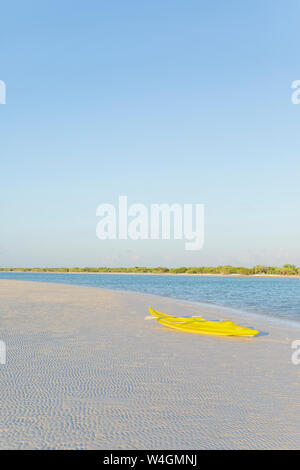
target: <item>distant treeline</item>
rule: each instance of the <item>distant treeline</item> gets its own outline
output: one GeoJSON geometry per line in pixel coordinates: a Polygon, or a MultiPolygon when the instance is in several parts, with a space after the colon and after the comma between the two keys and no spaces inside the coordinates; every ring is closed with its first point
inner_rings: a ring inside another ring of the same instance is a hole
{"type": "Polygon", "coordinates": [[[171,268],[161,267],[151,268],[143,267],[121,268],[95,267],[87,267],[81,268],[77,267],[69,268],[64,267],[56,268],[0,268],[0,271],[13,272],[36,272],[77,273],[152,273],[161,274],[165,273],[176,274],[215,274],[228,275],[232,274],[241,275],[293,275],[300,275],[300,268],[295,265],[290,264],[286,264],[282,267],[266,266],[257,265],[252,268],[242,267],[234,267],[229,265],[213,267],[187,267],[171,268]]]}

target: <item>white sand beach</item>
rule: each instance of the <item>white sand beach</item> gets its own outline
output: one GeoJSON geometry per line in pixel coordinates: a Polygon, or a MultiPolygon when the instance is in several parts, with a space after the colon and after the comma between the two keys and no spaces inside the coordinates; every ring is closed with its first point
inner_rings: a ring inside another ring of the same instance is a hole
{"type": "Polygon", "coordinates": [[[300,338],[300,329],[274,322],[263,317],[230,316],[242,325],[255,327],[264,333],[254,338],[217,337],[189,334],[165,328],[154,321],[145,321],[149,305],[166,313],[189,315],[201,315],[209,319],[220,319],[229,316],[213,308],[204,308],[175,300],[140,294],[64,285],[7,280],[0,280],[0,340],[5,341],[7,349],[7,364],[0,366],[0,449],[252,449],[300,449],[300,365],[296,366],[291,363],[291,342],[300,338]]]}

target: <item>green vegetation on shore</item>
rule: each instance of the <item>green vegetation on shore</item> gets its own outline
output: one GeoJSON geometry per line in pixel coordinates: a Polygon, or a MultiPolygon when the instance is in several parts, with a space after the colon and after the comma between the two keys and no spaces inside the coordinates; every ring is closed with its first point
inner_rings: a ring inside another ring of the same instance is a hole
{"type": "Polygon", "coordinates": [[[300,267],[290,264],[286,264],[282,267],[266,266],[257,265],[252,268],[242,267],[234,267],[229,265],[213,267],[187,267],[171,268],[161,267],[151,268],[143,267],[121,268],[95,267],[87,267],[81,268],[77,267],[69,268],[64,267],[56,268],[0,268],[0,271],[11,272],[29,272],[70,273],[147,273],[162,274],[166,273],[175,274],[200,274],[239,275],[261,275],[300,276],[300,267]]]}

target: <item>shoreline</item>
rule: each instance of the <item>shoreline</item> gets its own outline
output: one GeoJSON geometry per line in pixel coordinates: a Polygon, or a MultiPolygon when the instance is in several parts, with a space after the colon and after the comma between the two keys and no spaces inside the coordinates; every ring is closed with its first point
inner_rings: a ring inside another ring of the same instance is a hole
{"type": "MultiPolygon", "coordinates": [[[[76,284],[80,287],[94,288],[102,290],[102,289],[114,292],[132,293],[157,297],[163,299],[167,298],[177,302],[192,304],[199,307],[208,309],[213,308],[217,309],[227,315],[231,315],[234,313],[240,316],[250,316],[253,318],[262,318],[273,323],[292,326],[298,330],[300,327],[300,319],[274,313],[272,311],[256,310],[247,309],[247,305],[241,306],[235,306],[228,304],[217,303],[216,301],[197,300],[181,298],[170,294],[158,294],[139,290],[93,285],[84,285],[76,284]]],[[[21,272],[9,272],[9,274],[23,274],[27,275],[34,274],[40,275],[53,274],[69,275],[74,274],[78,275],[83,274],[91,274],[95,275],[100,274],[111,274],[116,275],[120,274],[124,275],[143,276],[152,275],[156,276],[161,274],[153,273],[96,273],[84,272],[80,273],[76,272],[73,273],[69,272],[21,272]]],[[[24,280],[24,278],[18,279],[8,279],[9,276],[5,278],[0,278],[0,280],[5,279],[12,281],[21,282],[23,281],[31,283],[32,282],[37,283],[41,282],[45,284],[52,282],[53,281],[35,279],[24,280]]],[[[192,276],[189,274],[180,274],[164,273],[168,276],[192,276]]],[[[231,275],[217,275],[213,274],[208,276],[223,277],[227,277],[231,275]]],[[[65,284],[55,280],[53,284],[60,286],[65,284]]],[[[232,275],[234,277],[250,277],[248,276],[244,276],[232,275]]],[[[203,274],[196,274],[196,276],[207,276],[203,274]]],[[[254,276],[257,277],[270,277],[268,276],[254,276]]],[[[66,285],[74,285],[72,282],[66,285]]],[[[5,272],[0,272],[0,274],[5,272]]]]}
{"type": "Polygon", "coordinates": [[[290,327],[273,324],[266,319],[232,313],[233,319],[240,324],[257,328],[262,333],[254,338],[220,337],[190,334],[164,328],[155,321],[145,321],[149,305],[166,313],[189,315],[198,314],[212,320],[224,318],[224,313],[214,305],[209,308],[182,301],[146,294],[79,286],[1,279],[0,340],[7,342],[7,364],[0,367],[3,379],[0,383],[0,393],[7,398],[0,417],[0,449],[108,449],[292,449],[300,447],[298,402],[299,392],[299,368],[291,363],[291,342],[299,338],[299,333],[290,327]]]}
{"type": "Polygon", "coordinates": [[[71,272],[49,271],[42,271],[44,272],[36,271],[1,271],[0,269],[0,273],[4,274],[6,273],[11,274],[15,273],[24,274],[76,274],[107,275],[123,275],[148,276],[146,275],[155,276],[190,276],[195,277],[199,276],[220,277],[228,277],[263,278],[281,278],[296,279],[300,279],[300,275],[294,275],[260,274],[252,274],[248,275],[238,274],[222,274],[214,273],[216,274],[206,273],[148,273],[114,272],[71,272]]]}
{"type": "MultiPolygon", "coordinates": [[[[159,300],[169,299],[170,301],[177,302],[190,306],[194,306],[195,308],[206,309],[203,311],[218,311],[219,314],[235,317],[241,320],[247,318],[258,319],[275,324],[300,329],[300,320],[283,316],[275,315],[270,312],[256,311],[250,311],[245,308],[219,304],[211,301],[185,299],[178,297],[174,297],[170,295],[157,294],[153,293],[134,290],[88,285],[76,285],[77,287],[81,287],[89,289],[95,289],[107,291],[113,293],[117,292],[117,293],[142,295],[148,297],[156,298],[159,300]]],[[[57,282],[51,283],[53,282],[31,280],[15,279],[9,280],[0,278],[0,284],[2,280],[14,281],[18,283],[25,282],[31,284],[47,284],[59,286],[76,286],[72,284],[64,284],[57,282]]],[[[102,274],[100,273],[58,273],[61,274],[102,274]]],[[[36,274],[46,274],[48,273],[33,273],[36,274]]],[[[118,274],[116,273],[104,273],[107,274],[118,274]]],[[[48,274],[57,274],[49,272],[48,274]]],[[[121,273],[124,274],[132,274],[130,273],[121,273]]],[[[131,273],[135,275],[139,273],[131,273]]]]}

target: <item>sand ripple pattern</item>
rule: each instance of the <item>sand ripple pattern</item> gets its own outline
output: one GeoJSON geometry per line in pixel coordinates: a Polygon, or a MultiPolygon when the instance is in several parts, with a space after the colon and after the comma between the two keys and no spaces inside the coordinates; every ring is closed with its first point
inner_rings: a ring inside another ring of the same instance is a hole
{"type": "MultiPolygon", "coordinates": [[[[0,280],[0,339],[7,342],[7,365],[0,365],[0,449],[145,449],[300,448],[300,367],[291,365],[291,341],[297,338],[297,332],[269,324],[255,324],[269,334],[255,340],[220,338],[192,335],[166,329],[154,322],[144,320],[149,304],[169,313],[195,314],[195,307],[170,300],[131,293],[115,292],[90,288],[0,280]]],[[[218,312],[210,312],[210,319],[217,318],[218,312]]]]}

